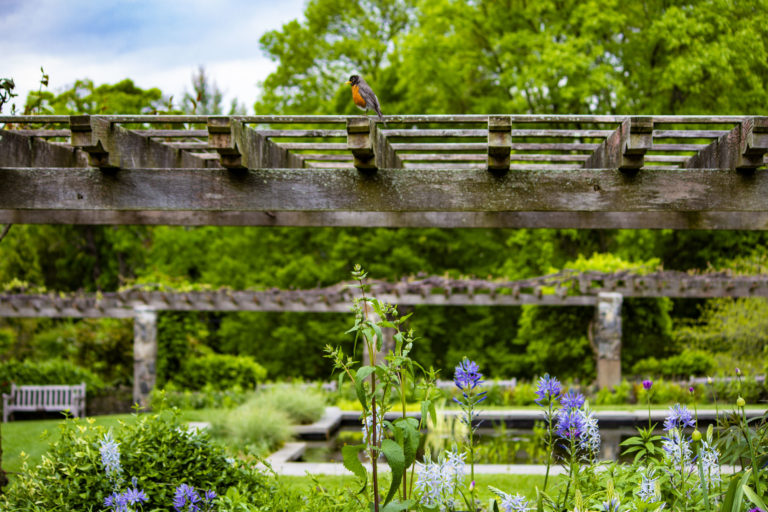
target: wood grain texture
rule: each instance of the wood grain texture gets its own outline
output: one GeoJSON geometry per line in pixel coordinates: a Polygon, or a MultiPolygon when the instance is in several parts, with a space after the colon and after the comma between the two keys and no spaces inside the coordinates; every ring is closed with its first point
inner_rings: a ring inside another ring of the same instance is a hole
{"type": "Polygon", "coordinates": [[[0,222],[110,223],[276,225],[367,225],[359,214],[370,213],[370,225],[462,227],[564,227],[720,229],[765,229],[768,216],[768,175],[764,170],[751,173],[720,170],[656,170],[649,168],[633,175],[614,170],[515,170],[499,176],[480,170],[441,170],[380,169],[374,176],[347,169],[294,169],[229,171],[225,169],[124,169],[106,173],[93,168],[0,168],[0,222]]]}

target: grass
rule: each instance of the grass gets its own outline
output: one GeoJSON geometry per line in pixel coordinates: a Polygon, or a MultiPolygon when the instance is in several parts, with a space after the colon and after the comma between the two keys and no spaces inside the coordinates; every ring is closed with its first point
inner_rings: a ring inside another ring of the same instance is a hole
{"type": "MultiPolygon", "coordinates": [[[[532,500],[536,494],[536,487],[542,488],[544,479],[543,475],[482,474],[478,474],[476,478],[476,490],[478,498],[484,503],[494,496],[488,488],[489,485],[511,494],[518,493],[532,500]]],[[[347,487],[351,489],[359,489],[360,485],[354,476],[320,475],[312,476],[277,476],[278,480],[287,487],[299,492],[306,491],[309,486],[315,488],[319,486],[326,491],[338,490],[347,487]]],[[[383,473],[379,488],[389,489],[389,473],[383,473]]]]}
{"type": "MultiPolygon", "coordinates": [[[[15,421],[1,424],[3,456],[2,461],[3,469],[10,472],[17,472],[21,470],[22,464],[22,452],[27,456],[30,464],[37,464],[42,456],[47,450],[49,443],[59,437],[59,426],[63,420],[51,419],[49,420],[37,420],[15,421]]],[[[120,420],[127,423],[135,421],[135,415],[111,415],[94,417],[96,425],[100,425],[108,428],[118,426],[120,420]]]]}

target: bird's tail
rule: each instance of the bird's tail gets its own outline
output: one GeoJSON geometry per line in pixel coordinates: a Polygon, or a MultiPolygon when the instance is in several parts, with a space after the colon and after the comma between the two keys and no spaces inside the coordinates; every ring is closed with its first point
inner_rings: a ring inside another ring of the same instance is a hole
{"type": "Polygon", "coordinates": [[[389,128],[388,127],[385,120],[384,121],[383,116],[381,110],[377,105],[376,107],[376,112],[378,116],[379,122],[380,120],[383,124],[385,128],[389,128]]]}

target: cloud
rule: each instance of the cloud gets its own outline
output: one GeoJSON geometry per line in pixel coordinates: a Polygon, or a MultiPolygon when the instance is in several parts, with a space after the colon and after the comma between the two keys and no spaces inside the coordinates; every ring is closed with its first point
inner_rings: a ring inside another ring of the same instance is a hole
{"type": "Polygon", "coordinates": [[[4,12],[0,17],[0,42],[4,55],[0,68],[0,77],[14,77],[21,100],[16,102],[19,108],[29,90],[37,90],[42,65],[51,78],[50,89],[55,91],[83,78],[90,78],[96,83],[114,83],[129,77],[141,88],[157,87],[178,99],[190,88],[192,73],[202,64],[225,94],[226,103],[235,97],[250,109],[258,94],[257,83],[265,78],[276,66],[259,50],[258,41],[264,32],[280,28],[284,23],[302,16],[304,0],[283,0],[279,2],[236,0],[189,0],[179,1],[121,0],[97,2],[85,0],[40,0],[18,1],[0,0],[4,12]]]}

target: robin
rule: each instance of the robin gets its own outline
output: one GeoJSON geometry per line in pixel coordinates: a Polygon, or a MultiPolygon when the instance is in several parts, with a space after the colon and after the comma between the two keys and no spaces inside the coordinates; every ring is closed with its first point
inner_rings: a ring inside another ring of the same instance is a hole
{"type": "Polygon", "coordinates": [[[352,75],[346,83],[347,85],[351,85],[353,100],[356,106],[365,111],[366,115],[368,110],[372,110],[376,112],[380,121],[386,126],[386,122],[384,121],[377,97],[373,91],[363,78],[357,75],[352,75]]]}

